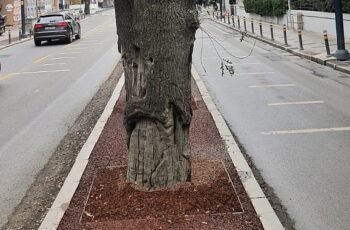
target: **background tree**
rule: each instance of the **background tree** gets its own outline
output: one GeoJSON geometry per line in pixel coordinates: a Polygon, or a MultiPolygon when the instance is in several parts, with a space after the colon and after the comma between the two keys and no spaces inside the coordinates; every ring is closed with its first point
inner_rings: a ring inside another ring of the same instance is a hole
{"type": "Polygon", "coordinates": [[[116,17],[118,36],[118,48],[122,55],[126,79],[125,83],[127,104],[125,111],[125,124],[128,136],[128,144],[129,152],[127,176],[128,181],[148,189],[163,187],[169,187],[180,181],[190,181],[191,175],[189,129],[192,114],[191,107],[191,68],[193,45],[195,38],[195,32],[198,27],[198,21],[195,0],[115,0],[116,17]]]}

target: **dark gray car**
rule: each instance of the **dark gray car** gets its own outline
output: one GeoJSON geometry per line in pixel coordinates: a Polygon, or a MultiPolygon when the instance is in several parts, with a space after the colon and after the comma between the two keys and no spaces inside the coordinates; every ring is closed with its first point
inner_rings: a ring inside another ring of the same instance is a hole
{"type": "Polygon", "coordinates": [[[50,42],[53,40],[63,40],[67,42],[67,43],[71,43],[75,37],[76,39],[80,39],[81,35],[81,27],[79,22],[71,15],[67,13],[56,13],[44,15],[39,17],[38,21],[34,24],[34,42],[36,46],[40,46],[42,41],[46,41],[50,42]]]}

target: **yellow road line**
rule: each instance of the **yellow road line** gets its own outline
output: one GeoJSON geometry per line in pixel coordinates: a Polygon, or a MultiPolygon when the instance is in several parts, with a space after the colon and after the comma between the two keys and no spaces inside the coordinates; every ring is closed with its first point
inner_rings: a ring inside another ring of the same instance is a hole
{"type": "Polygon", "coordinates": [[[19,74],[21,73],[9,73],[11,74],[7,74],[4,76],[0,77],[0,81],[3,80],[9,79],[11,77],[19,74]]]}
{"type": "Polygon", "coordinates": [[[47,55],[38,59],[33,62],[35,64],[37,64],[43,61],[52,55],[47,55]]]}

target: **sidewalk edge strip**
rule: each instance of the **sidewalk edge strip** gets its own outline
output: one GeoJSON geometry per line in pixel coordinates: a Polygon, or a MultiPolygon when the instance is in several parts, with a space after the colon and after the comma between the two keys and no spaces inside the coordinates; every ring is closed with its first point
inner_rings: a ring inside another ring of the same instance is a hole
{"type": "Polygon", "coordinates": [[[192,64],[192,75],[196,83],[201,95],[208,109],[212,116],[220,135],[224,142],[231,159],[234,164],[246,191],[263,226],[265,230],[283,230],[284,228],[272,207],[255,178],[252,171],[244,157],[236,141],[232,135],[231,132],[222,116],[216,107],[210,96],[206,87],[198,73],[192,64]]]}
{"type": "Polygon", "coordinates": [[[67,177],[54,202],[45,217],[38,230],[54,230],[58,227],[60,222],[64,215],[79,184],[81,178],[84,172],[88,162],[91,153],[94,147],[97,142],[102,131],[108,119],[112,113],[115,105],[120,95],[122,89],[124,85],[124,73],[119,80],[104,110],[99,119],[96,123],[92,131],[79,153],[72,168],[71,169],[67,177]]]}

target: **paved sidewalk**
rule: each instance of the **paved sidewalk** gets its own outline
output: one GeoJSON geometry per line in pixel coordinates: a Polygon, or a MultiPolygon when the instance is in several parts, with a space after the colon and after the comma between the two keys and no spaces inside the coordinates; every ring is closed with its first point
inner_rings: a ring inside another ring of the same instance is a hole
{"type": "MultiPolygon", "coordinates": [[[[244,26],[244,17],[238,16],[226,16],[220,20],[216,11],[214,18],[212,14],[207,16],[216,22],[231,28],[234,30],[247,33],[247,36],[249,36],[299,56],[333,68],[342,72],[350,73],[350,60],[344,61],[338,61],[334,56],[327,56],[326,48],[323,34],[311,32],[303,31],[302,32],[303,49],[300,49],[298,31],[294,30],[286,30],[287,40],[287,45],[285,42],[283,32],[283,26],[262,22],[261,26],[262,30],[260,31],[259,21],[248,18],[245,18],[246,26],[244,26]],[[272,41],[270,27],[272,25],[274,38],[272,41]],[[252,30],[252,23],[254,28],[252,30]]],[[[329,43],[331,54],[333,54],[337,48],[336,41],[336,37],[328,35],[329,43]]],[[[350,49],[350,40],[346,38],[345,45],[348,50],[350,49]]]]}
{"type": "Polygon", "coordinates": [[[7,26],[5,32],[0,37],[0,49],[2,49],[15,44],[26,41],[31,39],[30,37],[23,39],[19,39],[19,27],[17,26],[7,26]]]}

